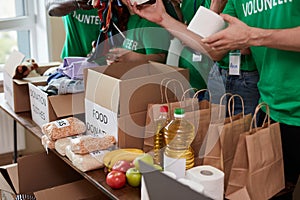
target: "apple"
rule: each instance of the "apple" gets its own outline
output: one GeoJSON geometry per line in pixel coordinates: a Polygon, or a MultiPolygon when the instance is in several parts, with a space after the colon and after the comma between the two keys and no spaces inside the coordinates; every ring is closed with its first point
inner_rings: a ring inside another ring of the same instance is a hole
{"type": "Polygon", "coordinates": [[[154,162],[153,158],[150,154],[146,153],[143,154],[139,156],[134,159],[133,163],[136,169],[140,170],[139,165],[139,160],[143,161],[144,162],[149,165],[153,166],[154,162]]]}
{"type": "Polygon", "coordinates": [[[123,172],[117,171],[112,171],[108,173],[106,177],[106,181],[107,185],[108,185],[112,188],[114,189],[118,189],[124,187],[126,183],[126,176],[123,172]]]}
{"type": "Polygon", "coordinates": [[[160,165],[156,164],[153,164],[153,167],[158,170],[161,171],[163,171],[163,169],[160,165]]]}
{"type": "Polygon", "coordinates": [[[133,161],[122,160],[117,161],[114,165],[113,164],[112,170],[116,171],[120,171],[124,173],[126,173],[126,171],[130,168],[134,167],[133,163],[131,162],[133,161]]]}
{"type": "Polygon", "coordinates": [[[126,177],[128,184],[134,187],[138,187],[141,183],[141,178],[142,176],[139,170],[133,167],[133,168],[128,169],[126,173],[126,177]]]}

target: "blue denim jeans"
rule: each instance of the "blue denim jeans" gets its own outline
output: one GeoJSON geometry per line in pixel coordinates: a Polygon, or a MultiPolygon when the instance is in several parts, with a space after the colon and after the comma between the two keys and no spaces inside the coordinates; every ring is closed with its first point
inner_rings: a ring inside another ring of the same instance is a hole
{"type": "MultiPolygon", "coordinates": [[[[259,76],[258,71],[241,71],[241,75],[229,75],[227,70],[220,68],[216,63],[212,68],[209,74],[208,81],[207,85],[212,97],[211,102],[218,104],[220,103],[220,98],[226,93],[236,94],[240,95],[243,99],[244,103],[244,113],[247,114],[251,113],[254,114],[255,109],[258,103],[260,97],[257,85],[257,83],[259,80],[259,76]]],[[[234,113],[237,114],[242,112],[242,105],[239,98],[234,98],[234,113]]]]}

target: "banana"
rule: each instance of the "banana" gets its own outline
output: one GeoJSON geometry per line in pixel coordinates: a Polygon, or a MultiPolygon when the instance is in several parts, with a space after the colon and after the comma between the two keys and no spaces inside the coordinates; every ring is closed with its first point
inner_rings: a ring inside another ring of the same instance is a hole
{"type": "Polygon", "coordinates": [[[112,166],[114,166],[109,163],[111,163],[111,160],[116,156],[125,152],[126,153],[144,153],[144,151],[140,149],[134,148],[121,148],[123,149],[119,149],[113,150],[105,154],[103,158],[103,162],[105,166],[109,168],[110,165],[112,166]]]}
{"type": "Polygon", "coordinates": [[[111,160],[108,166],[108,168],[112,168],[117,161],[121,160],[132,161],[137,157],[145,153],[129,152],[125,152],[127,151],[123,152],[114,156],[111,160]]]}

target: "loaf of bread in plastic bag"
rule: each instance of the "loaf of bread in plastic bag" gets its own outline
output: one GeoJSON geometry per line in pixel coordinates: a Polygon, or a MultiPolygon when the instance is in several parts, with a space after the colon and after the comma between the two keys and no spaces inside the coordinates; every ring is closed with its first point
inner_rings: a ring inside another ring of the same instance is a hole
{"type": "Polygon", "coordinates": [[[77,168],[83,172],[84,172],[96,169],[102,168],[104,167],[103,158],[105,154],[109,152],[108,150],[98,151],[82,155],[78,154],[75,154],[71,149],[70,145],[66,147],[66,155],[71,162],[72,160],[72,164],[77,168]]]}
{"type": "Polygon", "coordinates": [[[70,145],[71,145],[71,149],[74,153],[79,154],[86,154],[95,151],[100,150],[104,150],[110,147],[116,143],[115,137],[110,135],[107,135],[103,137],[99,137],[91,135],[82,135],[82,136],[72,139],[70,145]]]}
{"type": "Polygon", "coordinates": [[[83,122],[77,118],[73,117],[69,117],[64,119],[54,121],[47,123],[42,126],[42,132],[46,135],[47,135],[49,139],[54,141],[58,139],[76,135],[84,133],[86,131],[86,127],[84,122],[83,122]]]}

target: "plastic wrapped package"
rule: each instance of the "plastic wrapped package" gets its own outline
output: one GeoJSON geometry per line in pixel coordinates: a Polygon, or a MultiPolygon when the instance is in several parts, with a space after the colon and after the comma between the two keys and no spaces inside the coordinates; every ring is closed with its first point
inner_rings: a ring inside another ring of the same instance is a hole
{"type": "Polygon", "coordinates": [[[47,135],[49,139],[55,141],[55,140],[63,138],[80,134],[84,133],[86,130],[86,128],[85,123],[78,119],[74,117],[70,117],[63,119],[54,121],[47,123],[42,126],[42,132],[46,135],[47,135]]]}
{"type": "Polygon", "coordinates": [[[69,144],[70,145],[72,139],[74,139],[80,136],[72,136],[70,137],[63,138],[56,140],[55,145],[55,149],[60,155],[65,156],[66,154],[66,148],[69,144]]]}
{"type": "Polygon", "coordinates": [[[81,154],[85,154],[99,150],[103,150],[108,148],[115,144],[116,142],[116,140],[114,136],[108,135],[103,137],[99,137],[90,135],[82,135],[82,136],[75,138],[71,140],[71,149],[74,153],[81,154]]]}
{"type": "Polygon", "coordinates": [[[49,149],[54,149],[55,147],[55,142],[51,140],[45,135],[44,134],[41,138],[41,142],[44,147],[46,150],[47,151],[49,149]]]}
{"type": "Polygon", "coordinates": [[[83,172],[84,172],[96,169],[102,168],[104,167],[103,158],[106,153],[110,151],[107,150],[97,151],[90,153],[82,155],[80,154],[76,154],[71,150],[71,146],[69,144],[66,148],[66,156],[71,160],[73,165],[77,168],[83,172]]]}

